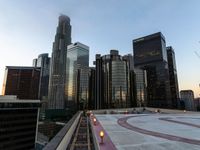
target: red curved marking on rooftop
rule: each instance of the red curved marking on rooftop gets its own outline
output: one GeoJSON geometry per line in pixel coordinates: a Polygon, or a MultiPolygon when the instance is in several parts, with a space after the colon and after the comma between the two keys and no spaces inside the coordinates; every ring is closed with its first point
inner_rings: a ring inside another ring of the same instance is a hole
{"type": "Polygon", "coordinates": [[[133,117],[141,117],[139,116],[131,116],[127,117],[118,119],[118,121],[117,121],[119,125],[130,130],[144,134],[152,136],[161,138],[173,141],[188,143],[189,144],[200,145],[200,140],[193,139],[181,137],[180,136],[176,136],[168,134],[152,131],[140,128],[132,125],[128,123],[127,124],[127,120],[133,117]]]}
{"type": "Polygon", "coordinates": [[[170,122],[180,124],[189,126],[193,127],[200,128],[200,125],[198,125],[186,122],[181,121],[173,120],[170,118],[159,118],[159,120],[170,122]]]}
{"type": "Polygon", "coordinates": [[[190,119],[195,119],[199,120],[200,118],[188,117],[175,117],[178,118],[185,119],[183,118],[190,119]]]}

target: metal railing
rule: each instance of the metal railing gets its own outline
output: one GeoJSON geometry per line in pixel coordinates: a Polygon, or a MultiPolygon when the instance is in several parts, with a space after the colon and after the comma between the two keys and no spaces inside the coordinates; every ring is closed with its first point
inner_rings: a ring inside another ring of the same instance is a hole
{"type": "Polygon", "coordinates": [[[80,118],[79,124],[78,124],[75,132],[70,144],[68,146],[67,150],[92,150],[94,149],[93,146],[92,132],[91,131],[89,119],[87,116],[82,115],[80,118]]]}
{"type": "Polygon", "coordinates": [[[80,117],[82,113],[81,111],[80,111],[76,113],[68,122],[56,135],[44,148],[43,150],[66,150],[68,145],[69,145],[69,144],[74,133],[79,122],[80,117]]]}

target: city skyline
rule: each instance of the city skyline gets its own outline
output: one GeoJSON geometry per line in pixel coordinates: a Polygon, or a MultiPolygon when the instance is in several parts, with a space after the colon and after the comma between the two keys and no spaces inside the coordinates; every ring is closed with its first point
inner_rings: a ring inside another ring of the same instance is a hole
{"type": "Polygon", "coordinates": [[[158,0],[142,1],[134,1],[128,0],[124,4],[122,0],[114,4],[114,0],[97,2],[98,1],[92,2],[81,1],[77,2],[67,1],[53,2],[41,1],[28,2],[21,0],[17,2],[0,1],[0,7],[2,11],[1,15],[0,30],[0,48],[1,52],[0,59],[0,91],[2,88],[3,80],[4,76],[5,66],[31,66],[32,59],[43,53],[48,53],[51,57],[52,48],[52,44],[55,34],[55,29],[57,25],[57,19],[60,13],[66,14],[71,18],[72,32],[72,42],[79,41],[89,46],[90,48],[90,67],[95,59],[95,54],[107,54],[110,49],[118,49],[121,55],[132,53],[132,40],[150,34],[161,31],[164,35],[166,39],[166,45],[174,48],[175,53],[179,84],[179,90],[185,90],[190,89],[194,91],[196,98],[199,94],[200,72],[199,68],[200,60],[195,53],[195,51],[200,54],[200,38],[198,34],[200,30],[199,27],[200,23],[197,19],[200,12],[198,8],[199,1],[180,3],[180,0],[165,2],[159,2],[158,0]]]}

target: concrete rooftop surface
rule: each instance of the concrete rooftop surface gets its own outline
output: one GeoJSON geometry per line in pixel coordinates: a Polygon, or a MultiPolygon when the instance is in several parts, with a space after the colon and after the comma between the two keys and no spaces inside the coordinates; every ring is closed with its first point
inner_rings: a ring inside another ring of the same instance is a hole
{"type": "Polygon", "coordinates": [[[110,150],[114,149],[123,150],[200,150],[200,113],[191,113],[177,113],[167,114],[163,113],[137,114],[95,114],[97,121],[95,126],[94,122],[92,125],[96,138],[99,143],[99,149],[104,150],[110,150]],[[103,144],[101,142],[99,135],[100,130],[102,130],[105,132],[103,144]]]}

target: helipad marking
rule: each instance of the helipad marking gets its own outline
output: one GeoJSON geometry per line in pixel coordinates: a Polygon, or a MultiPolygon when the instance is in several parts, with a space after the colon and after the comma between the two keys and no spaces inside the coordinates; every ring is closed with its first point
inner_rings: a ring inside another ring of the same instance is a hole
{"type": "MultiPolygon", "coordinates": [[[[200,140],[193,139],[181,137],[180,136],[176,136],[168,134],[158,132],[154,131],[152,131],[140,128],[132,125],[127,122],[128,119],[136,117],[143,117],[143,115],[139,115],[141,116],[130,116],[123,118],[118,119],[117,123],[121,126],[130,130],[144,134],[152,136],[161,138],[173,141],[188,143],[189,144],[200,145],[200,140]]],[[[178,123],[181,124],[183,123],[178,123]]]]}

